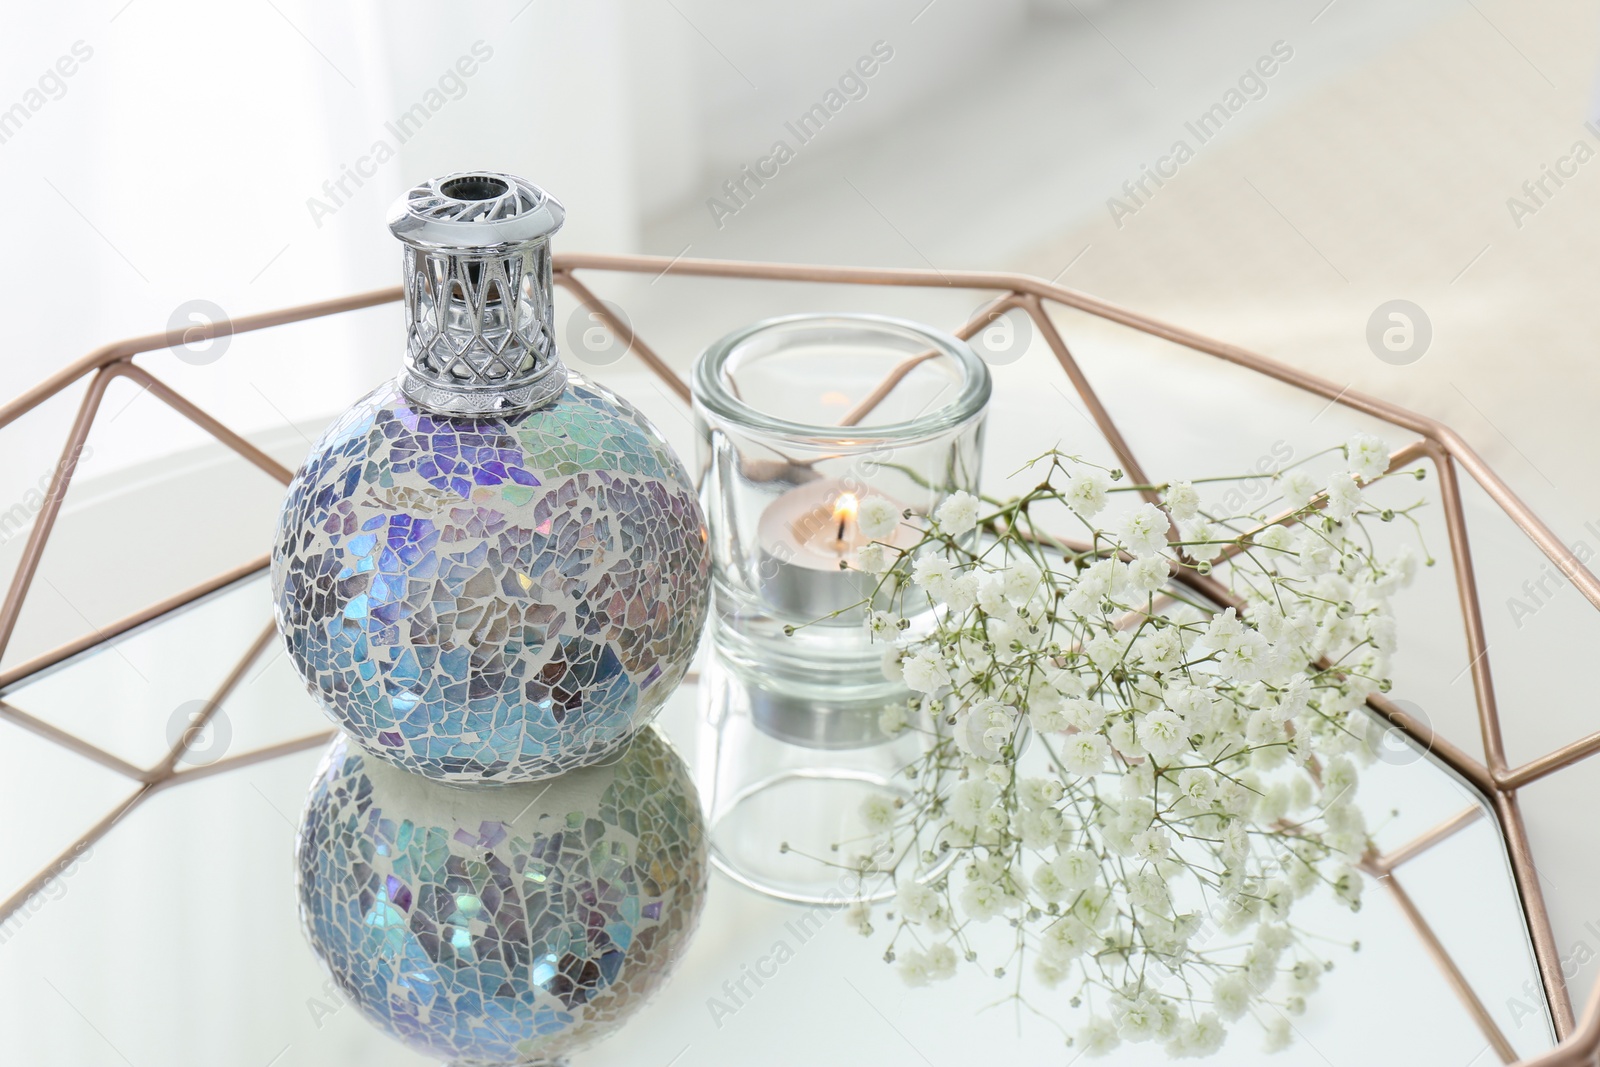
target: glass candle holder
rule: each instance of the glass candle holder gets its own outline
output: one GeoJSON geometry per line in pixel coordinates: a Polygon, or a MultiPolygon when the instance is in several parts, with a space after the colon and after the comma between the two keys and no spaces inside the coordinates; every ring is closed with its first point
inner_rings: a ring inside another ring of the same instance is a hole
{"type": "MultiPolygon", "coordinates": [[[[838,876],[819,862],[814,886],[787,860],[773,866],[778,843],[826,848],[825,832],[845,832],[866,791],[881,788],[911,758],[877,726],[885,705],[910,699],[909,691],[882,672],[887,643],[873,641],[862,623],[875,605],[880,576],[861,569],[858,554],[872,539],[860,528],[862,514],[886,504],[901,515],[926,516],[957,489],[976,493],[990,381],[986,366],[965,342],[928,326],[882,316],[822,314],[770,319],[741,329],[708,347],[695,366],[692,387],[698,438],[698,482],[710,537],[713,579],[713,657],[720,680],[703,688],[705,738],[702,789],[712,821],[713,860],[743,882],[790,900],[818,899],[838,876]]],[[[910,547],[921,537],[912,524],[877,539],[895,547],[910,547]]],[[[903,596],[897,610],[919,628],[916,599],[903,596]]]]}
{"type": "MultiPolygon", "coordinates": [[[[981,455],[984,416],[991,389],[987,368],[967,344],[941,331],[904,320],[868,315],[801,315],[762,321],[724,337],[704,351],[693,372],[693,400],[698,433],[698,481],[711,539],[717,643],[732,662],[808,680],[877,676],[882,647],[869,642],[861,624],[878,576],[860,570],[856,554],[868,541],[857,520],[863,508],[886,500],[896,511],[926,516],[955,490],[976,491],[981,455]]],[[[916,542],[917,533],[906,524],[882,540],[901,546],[916,542]]]]}

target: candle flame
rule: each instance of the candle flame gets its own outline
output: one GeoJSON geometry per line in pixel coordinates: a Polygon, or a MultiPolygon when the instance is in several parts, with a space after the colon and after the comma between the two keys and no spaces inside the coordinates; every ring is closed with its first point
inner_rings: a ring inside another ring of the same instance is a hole
{"type": "Polygon", "coordinates": [[[852,520],[856,517],[859,507],[858,497],[852,493],[843,493],[835,501],[833,513],[836,521],[843,522],[852,520]]]}

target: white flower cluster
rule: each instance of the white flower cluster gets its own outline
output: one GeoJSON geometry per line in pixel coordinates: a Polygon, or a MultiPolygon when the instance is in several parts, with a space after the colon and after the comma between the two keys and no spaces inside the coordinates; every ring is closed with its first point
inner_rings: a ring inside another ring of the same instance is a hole
{"type": "Polygon", "coordinates": [[[913,986],[948,978],[962,959],[977,960],[974,925],[1006,920],[1016,935],[1001,968],[1028,965],[1047,989],[1065,985],[1090,1014],[1075,1040],[1092,1054],[1125,1042],[1157,1041],[1178,1057],[1215,1054],[1233,1024],[1253,1016],[1276,1047],[1288,1040],[1284,1015],[1301,1011],[1328,963],[1289,920],[1296,901],[1321,889],[1358,908],[1369,835],[1355,793],[1376,736],[1362,705],[1386,683],[1397,637],[1388,598],[1416,569],[1408,551],[1380,561],[1361,524],[1397,514],[1367,503],[1366,488],[1389,468],[1389,448],[1362,434],[1340,449],[1348,465],[1315,483],[1299,469],[1273,475],[1279,493],[1254,515],[1215,514],[1191,482],[1123,488],[1119,475],[1050,454],[1050,476],[1027,496],[992,508],[958,492],[937,510],[917,547],[873,560],[900,605],[931,601],[933,623],[910,627],[893,612],[873,612],[868,628],[887,645],[886,672],[920,695],[915,704],[885,710],[884,728],[927,730],[929,755],[908,771],[910,798],[869,800],[862,817],[891,844],[934,839],[951,863],[929,884],[903,880],[892,906],[890,955],[913,986]],[[1034,519],[1051,505],[1076,518],[1088,535],[1070,542],[1038,534],[1034,519]],[[1094,522],[1123,491],[1153,496],[1101,524],[1094,522]]]}

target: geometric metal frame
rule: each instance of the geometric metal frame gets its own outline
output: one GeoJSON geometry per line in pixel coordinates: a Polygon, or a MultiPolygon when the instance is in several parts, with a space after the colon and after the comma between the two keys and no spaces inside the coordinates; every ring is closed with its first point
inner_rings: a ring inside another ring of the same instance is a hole
{"type": "MultiPolygon", "coordinates": [[[[554,278],[618,337],[680,400],[689,401],[689,386],[575,275],[585,271],[877,286],[978,290],[993,294],[990,302],[954,332],[968,339],[1000,313],[1016,308],[1030,317],[1124,470],[1137,485],[1150,481],[1047,312],[1050,305],[1067,307],[1227,362],[1412,432],[1418,439],[1395,452],[1392,466],[1428,460],[1437,473],[1470,664],[1484,759],[1478,759],[1379,693],[1368,705],[1483,794],[1500,826],[1558,1039],[1557,1046],[1524,1062],[1545,1067],[1600,1066],[1600,986],[1576,1021],[1518,799],[1520,788],[1600,752],[1600,731],[1514,767],[1507,760],[1458,478],[1463,470],[1598,610],[1600,582],[1456,432],[1437,420],[1239,348],[1026,274],[798,265],[642,256],[567,253],[554,256],[554,278]]],[[[328,316],[401,300],[399,286],[362,294],[115,342],[93,351],[0,408],[0,429],[83,379],[89,380],[46,495],[0,607],[0,656],[9,644],[79,456],[108,384],[122,376],[137,383],[269,475],[286,484],[292,473],[134,362],[135,356],[199,341],[328,316]]],[[[0,718],[133,780],[136,789],[0,905],[0,924],[137,806],[160,790],[318,746],[332,735],[326,731],[262,747],[200,767],[177,769],[187,749],[274,636],[270,622],[253,642],[186,732],[153,767],[140,768],[6,702],[2,694],[30,677],[266,568],[264,555],[0,673],[0,718]]],[[[1473,821],[1481,809],[1475,805],[1404,846],[1362,864],[1382,881],[1500,1058],[1510,1064],[1516,1055],[1394,874],[1403,863],[1473,821]]]]}

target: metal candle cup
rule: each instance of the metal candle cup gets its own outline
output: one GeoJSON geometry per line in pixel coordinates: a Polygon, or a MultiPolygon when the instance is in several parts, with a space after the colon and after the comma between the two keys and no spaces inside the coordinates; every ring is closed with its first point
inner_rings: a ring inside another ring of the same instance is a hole
{"type": "MultiPolygon", "coordinates": [[[[860,504],[869,499],[886,499],[900,512],[904,506],[881,494],[831,478],[803,484],[781,494],[761,515],[758,525],[759,562],[757,572],[761,596],[776,612],[807,619],[819,619],[838,613],[838,619],[859,620],[863,603],[872,600],[881,576],[860,569],[859,550],[872,541],[861,530],[858,519],[860,504]]],[[[901,524],[881,542],[898,549],[916,544],[917,534],[909,525],[901,524]]]]}

